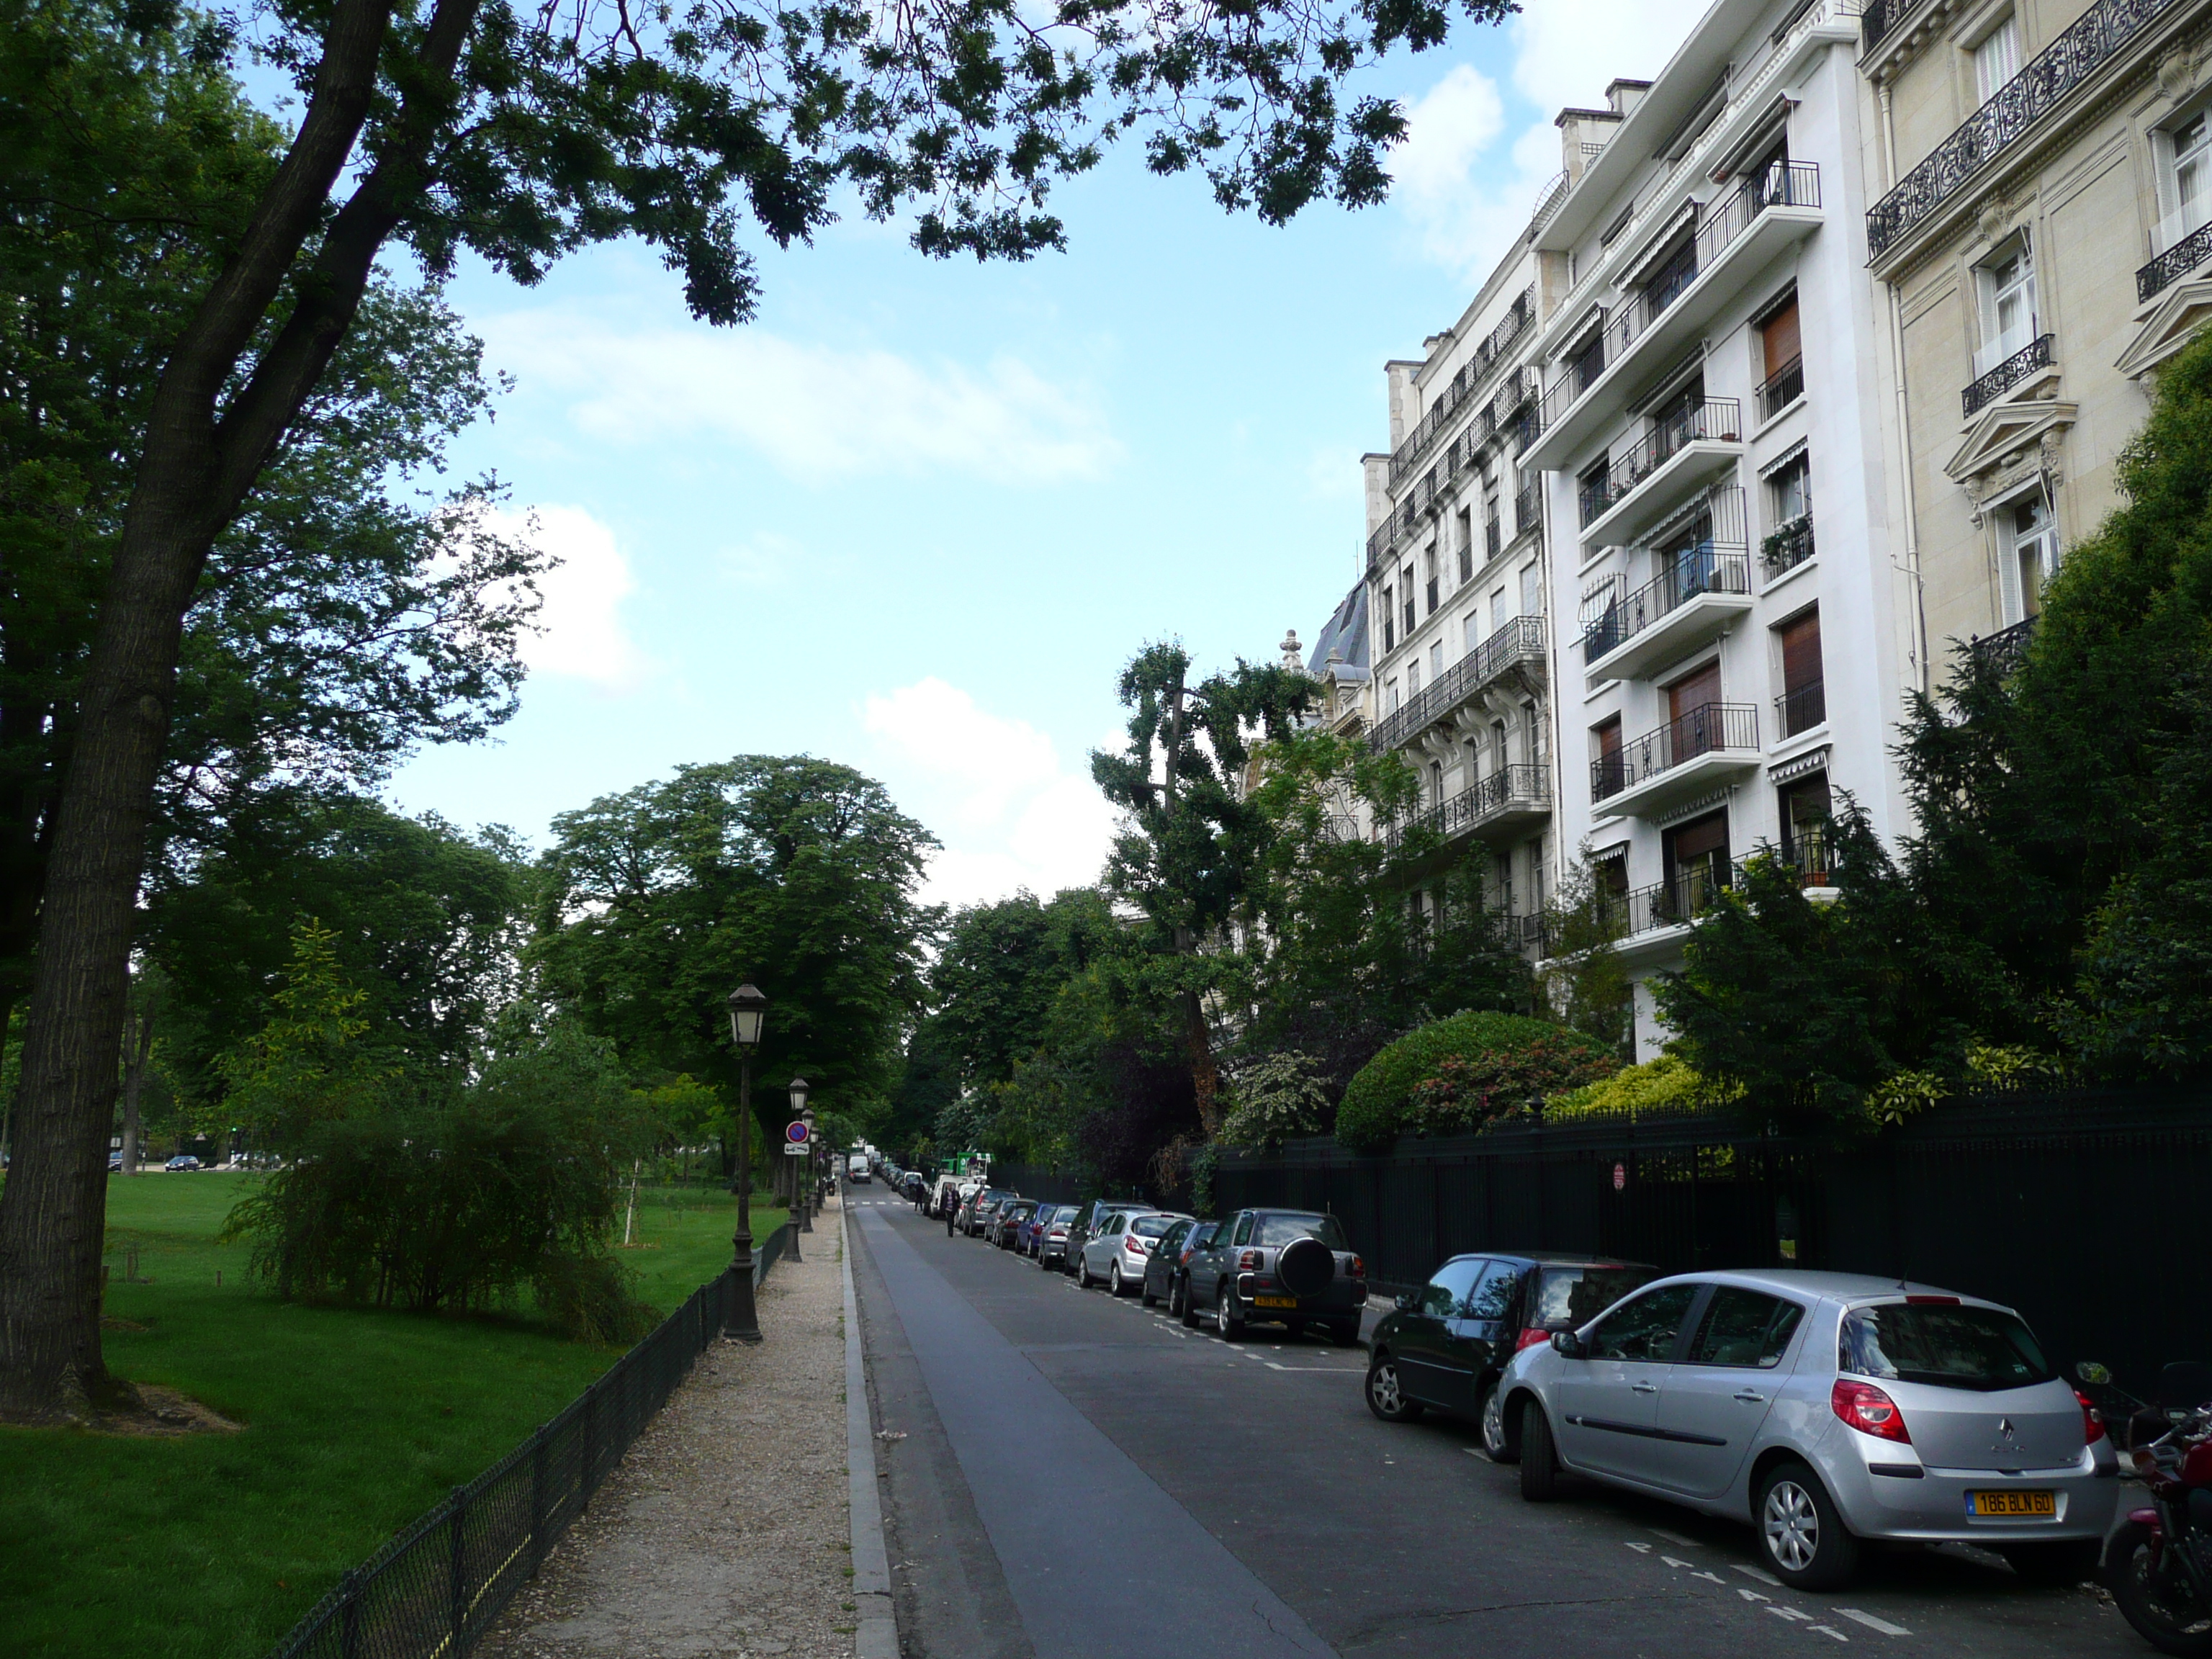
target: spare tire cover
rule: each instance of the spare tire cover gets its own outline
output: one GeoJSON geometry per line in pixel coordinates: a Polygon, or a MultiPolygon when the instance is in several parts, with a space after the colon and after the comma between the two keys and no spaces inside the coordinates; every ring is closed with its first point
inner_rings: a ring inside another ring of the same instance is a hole
{"type": "Polygon", "coordinates": [[[1318,1295],[1326,1290],[1335,1275],[1334,1253],[1317,1239],[1305,1238],[1296,1240],[1283,1248],[1277,1261],[1277,1276],[1286,1289],[1303,1297],[1318,1295]]]}

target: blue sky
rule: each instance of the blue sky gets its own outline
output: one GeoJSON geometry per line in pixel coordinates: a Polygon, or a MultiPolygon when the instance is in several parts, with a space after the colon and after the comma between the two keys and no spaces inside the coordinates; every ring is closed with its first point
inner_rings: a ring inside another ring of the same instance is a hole
{"type": "Polygon", "coordinates": [[[1608,78],[1655,74],[1698,10],[1628,0],[1528,0],[1524,16],[1376,72],[1413,117],[1391,203],[1358,214],[1318,207],[1281,230],[1219,212],[1198,179],[1156,180],[1127,152],[1056,196],[1071,248],[1020,265],[929,262],[909,249],[904,228],[848,217],[806,248],[761,255],[765,295],[755,324],[715,331],[687,318],[677,280],[642,246],[610,246],[568,261],[536,290],[465,270],[451,296],[516,389],[456,450],[461,471],[497,470],[548,549],[561,553],[520,712],[491,744],[427,751],[399,772],[389,793],[402,809],[509,825],[542,843],[552,814],[699,762],[744,752],[811,752],[870,772],[944,842],[929,896],[956,903],[1091,880],[1110,835],[1111,815],[1088,781],[1087,753],[1119,729],[1115,678],[1142,641],[1180,635],[1206,668],[1272,655],[1288,627],[1309,640],[1358,573],[1364,529],[1358,456],[1388,446],[1381,364],[1453,322],[1560,161],[1552,118],[1562,103],[1598,103],[1608,78]]]}

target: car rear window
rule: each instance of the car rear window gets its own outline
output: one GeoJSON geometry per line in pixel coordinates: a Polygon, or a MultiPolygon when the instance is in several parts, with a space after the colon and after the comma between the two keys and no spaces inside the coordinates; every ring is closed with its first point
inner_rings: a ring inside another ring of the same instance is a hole
{"type": "Polygon", "coordinates": [[[1316,1238],[1333,1249],[1349,1249],[1335,1218],[1326,1215],[1265,1214],[1259,1217],[1254,1243],[1261,1246],[1279,1247],[1302,1238],[1316,1238]]]}
{"type": "Polygon", "coordinates": [[[1877,1378],[1985,1392],[2032,1386],[2056,1376],[2027,1327],[2014,1315],[1997,1310],[1962,1304],[1899,1303],[1858,1308],[1845,1315],[1839,1339],[1838,1367],[1845,1372],[1877,1378]]]}
{"type": "Polygon", "coordinates": [[[1158,1238],[1176,1224],[1176,1218],[1170,1216],[1150,1216],[1138,1218],[1129,1230],[1139,1237],[1150,1238],[1158,1238]]]}
{"type": "Polygon", "coordinates": [[[1536,1329],[1560,1326],[1577,1328],[1614,1303],[1657,1277],[1656,1270],[1636,1265],[1553,1265],[1541,1269],[1536,1297],[1528,1322],[1536,1329]]]}

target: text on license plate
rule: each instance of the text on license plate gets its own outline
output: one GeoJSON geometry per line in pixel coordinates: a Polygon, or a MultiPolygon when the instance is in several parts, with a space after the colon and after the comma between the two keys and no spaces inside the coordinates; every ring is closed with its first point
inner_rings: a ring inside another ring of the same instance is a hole
{"type": "Polygon", "coordinates": [[[1279,1309],[1296,1308],[1298,1304],[1297,1297],[1293,1297],[1261,1295],[1254,1297],[1254,1306],[1261,1308],[1279,1309]]]}
{"type": "Polygon", "coordinates": [[[1974,1490],[1968,1493],[1968,1514],[1979,1518],[1998,1517],[2056,1518],[2056,1493],[2048,1490],[1974,1490]]]}

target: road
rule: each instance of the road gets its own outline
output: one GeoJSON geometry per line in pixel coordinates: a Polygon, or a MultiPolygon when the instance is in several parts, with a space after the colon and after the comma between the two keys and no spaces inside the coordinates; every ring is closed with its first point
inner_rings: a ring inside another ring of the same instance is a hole
{"type": "Polygon", "coordinates": [[[1481,1458],[1472,1427],[1437,1421],[1386,1426],[1361,1401],[1362,1353],[1316,1339],[1227,1342],[996,1249],[945,1232],[896,1196],[850,1194],[855,1275],[902,1639],[908,1659],[1165,1659],[1174,1655],[1464,1659],[1463,1656],[1775,1656],[1853,1649],[1898,1655],[2129,1656],[2149,1651],[2090,1590],[2036,1590],[1994,1559],[1962,1547],[1874,1553],[1860,1583],[1835,1596],[1790,1591],[1757,1569],[1748,1529],[1592,1486],[1545,1509],[1522,1503],[1514,1471],[1481,1458]]]}

